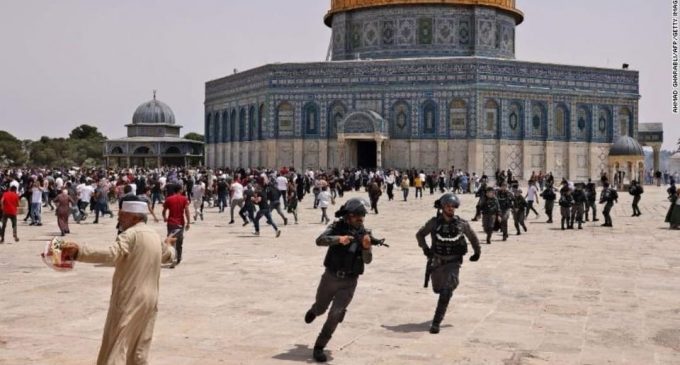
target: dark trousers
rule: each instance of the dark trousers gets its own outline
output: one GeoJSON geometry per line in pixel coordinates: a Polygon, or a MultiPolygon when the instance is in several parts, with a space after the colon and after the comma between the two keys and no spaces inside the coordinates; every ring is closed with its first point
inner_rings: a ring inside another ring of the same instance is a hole
{"type": "Polygon", "coordinates": [[[227,205],[227,198],[226,194],[218,194],[218,203],[219,211],[220,213],[224,212],[224,209],[227,205]]]}
{"type": "Polygon", "coordinates": [[[527,229],[525,223],[525,210],[523,209],[515,209],[517,210],[513,210],[513,215],[514,225],[517,231],[517,234],[520,234],[520,225],[524,230],[526,233],[527,229]]]}
{"type": "Polygon", "coordinates": [[[641,213],[641,212],[638,205],[641,199],[641,196],[639,195],[635,195],[633,199],[632,206],[634,216],[635,215],[640,215],[641,213]]]}
{"type": "Polygon", "coordinates": [[[605,220],[605,224],[612,226],[612,220],[610,214],[610,212],[613,206],[613,203],[611,202],[607,202],[604,207],[603,212],[603,213],[605,220]]]}
{"type": "Polygon", "coordinates": [[[394,196],[393,192],[394,184],[387,184],[387,188],[386,193],[387,191],[388,200],[392,201],[394,196]]]}
{"type": "Polygon", "coordinates": [[[176,257],[178,264],[182,259],[182,254],[184,229],[182,226],[168,225],[167,226],[167,231],[169,236],[173,231],[179,230],[179,232],[175,235],[173,236],[177,238],[176,244],[175,242],[176,257]]]}
{"type": "Polygon", "coordinates": [[[533,207],[534,201],[532,200],[528,200],[527,203],[528,203],[526,211],[526,216],[528,216],[529,212],[532,211],[538,216],[539,215],[535,208],[533,207]]]}
{"type": "Polygon", "coordinates": [[[280,202],[276,202],[276,203],[271,204],[272,210],[276,211],[279,216],[284,220],[284,224],[287,224],[287,218],[283,212],[280,202]]]}
{"type": "Polygon", "coordinates": [[[508,237],[508,226],[509,214],[510,216],[509,210],[504,210],[506,211],[501,211],[500,217],[501,219],[500,224],[501,222],[501,230],[504,237],[508,237]]]}
{"type": "Polygon", "coordinates": [[[317,316],[324,314],[330,305],[331,307],[327,319],[322,328],[316,340],[315,347],[325,348],[331,338],[339,323],[343,322],[347,307],[351,302],[358,282],[358,278],[353,276],[351,277],[339,278],[334,274],[327,271],[322,275],[316,294],[316,299],[310,310],[317,316]]]}
{"type": "Polygon", "coordinates": [[[255,221],[255,217],[254,206],[244,205],[244,207],[240,209],[239,213],[238,213],[244,221],[244,223],[248,223],[248,218],[253,222],[255,221]]]}
{"type": "Polygon", "coordinates": [[[7,215],[3,215],[2,218],[2,225],[0,228],[0,240],[4,240],[5,235],[5,231],[7,227],[7,224],[8,220],[11,221],[13,231],[13,235],[16,239],[17,235],[17,219],[16,215],[11,216],[7,215]]]}
{"type": "Polygon", "coordinates": [[[269,209],[260,209],[257,213],[254,218],[254,221],[255,231],[258,232],[260,231],[260,227],[259,223],[260,219],[264,216],[266,218],[266,222],[273,227],[273,228],[276,232],[278,229],[272,219],[271,213],[269,209]]]}
{"type": "Polygon", "coordinates": [[[596,209],[596,204],[594,200],[593,201],[589,201],[586,203],[585,214],[585,220],[588,221],[589,219],[589,212],[592,208],[592,214],[593,220],[594,222],[597,218],[596,209]]]}
{"type": "Polygon", "coordinates": [[[421,200],[422,198],[423,194],[423,190],[422,187],[416,187],[415,194],[415,198],[418,198],[420,196],[421,200]]]}
{"type": "Polygon", "coordinates": [[[160,192],[153,192],[152,195],[152,209],[156,208],[155,207],[156,202],[161,203],[162,203],[162,201],[160,192]]]}

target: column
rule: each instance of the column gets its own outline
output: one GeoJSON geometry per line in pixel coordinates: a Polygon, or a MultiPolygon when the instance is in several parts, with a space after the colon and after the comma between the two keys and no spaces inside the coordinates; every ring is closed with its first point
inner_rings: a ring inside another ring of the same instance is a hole
{"type": "Polygon", "coordinates": [[[377,140],[376,138],[376,167],[378,168],[382,168],[382,139],[378,138],[377,140]]]}
{"type": "Polygon", "coordinates": [[[654,145],[656,146],[652,146],[653,150],[653,158],[654,174],[656,171],[660,171],[660,151],[661,145],[654,145]]]}
{"type": "Polygon", "coordinates": [[[346,149],[345,142],[344,138],[339,136],[338,139],[338,158],[337,165],[338,163],[338,168],[343,168],[347,167],[346,156],[346,149]]]}

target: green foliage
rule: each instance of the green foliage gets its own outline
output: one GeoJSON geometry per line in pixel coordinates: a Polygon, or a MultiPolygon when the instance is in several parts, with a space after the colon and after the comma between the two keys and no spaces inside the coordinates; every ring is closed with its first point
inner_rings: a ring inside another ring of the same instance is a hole
{"type": "Polygon", "coordinates": [[[0,131],[0,167],[23,165],[27,160],[26,150],[24,148],[24,143],[6,131],[0,131]]]}
{"type": "Polygon", "coordinates": [[[21,141],[5,131],[0,131],[0,166],[19,166],[23,165],[41,167],[63,167],[84,166],[91,167],[103,164],[103,145],[106,137],[98,131],[96,127],[86,125],[82,125],[70,131],[69,138],[52,138],[45,136],[36,141],[27,140],[21,141]]]}
{"type": "Polygon", "coordinates": [[[204,135],[193,132],[189,132],[191,133],[188,133],[182,138],[187,139],[202,142],[204,142],[204,135]]]}
{"type": "Polygon", "coordinates": [[[96,127],[84,124],[77,127],[70,132],[69,137],[70,139],[87,140],[104,140],[107,138],[101,133],[100,133],[96,127]]]}

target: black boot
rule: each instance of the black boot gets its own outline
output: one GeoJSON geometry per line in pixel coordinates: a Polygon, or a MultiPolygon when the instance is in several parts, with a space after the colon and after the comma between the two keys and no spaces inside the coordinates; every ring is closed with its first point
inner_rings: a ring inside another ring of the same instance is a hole
{"type": "Polygon", "coordinates": [[[491,244],[491,239],[492,233],[487,233],[486,243],[489,244],[491,244]]]}
{"type": "Polygon", "coordinates": [[[431,326],[429,332],[432,334],[438,334],[440,331],[440,325],[443,320],[447,310],[449,302],[452,296],[452,292],[446,290],[441,292],[439,298],[437,306],[431,326]]]}
{"type": "Polygon", "coordinates": [[[565,220],[563,217],[561,220],[561,230],[565,230],[565,220]]]}
{"type": "Polygon", "coordinates": [[[315,346],[313,350],[313,357],[316,362],[327,362],[327,357],[324,352],[324,348],[322,347],[315,346]]]}
{"type": "Polygon", "coordinates": [[[304,317],[305,323],[309,324],[313,322],[317,316],[314,313],[311,309],[309,310],[308,310],[304,317]]]}

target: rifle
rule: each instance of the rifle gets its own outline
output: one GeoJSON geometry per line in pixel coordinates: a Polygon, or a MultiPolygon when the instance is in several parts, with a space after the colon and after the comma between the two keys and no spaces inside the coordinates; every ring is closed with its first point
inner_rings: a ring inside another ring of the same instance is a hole
{"type": "Polygon", "coordinates": [[[363,241],[363,237],[367,234],[369,235],[371,241],[371,245],[374,246],[379,246],[390,247],[389,245],[385,243],[386,239],[379,239],[375,238],[372,236],[372,232],[369,230],[364,230],[359,232],[354,235],[354,240],[360,243],[363,241]]]}
{"type": "Polygon", "coordinates": [[[428,257],[425,274],[424,284],[424,288],[428,288],[431,275],[432,267],[432,257],[428,257]]]}

